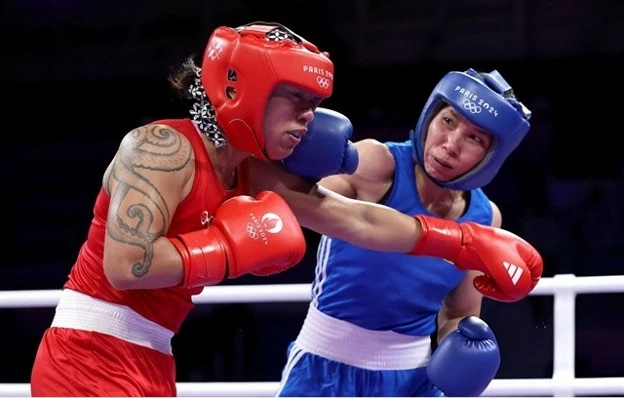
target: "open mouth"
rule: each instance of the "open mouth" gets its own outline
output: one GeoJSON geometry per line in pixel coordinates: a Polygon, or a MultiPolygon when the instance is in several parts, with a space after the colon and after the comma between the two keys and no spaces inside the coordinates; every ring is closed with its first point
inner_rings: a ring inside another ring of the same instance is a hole
{"type": "Polygon", "coordinates": [[[288,132],[289,135],[297,139],[301,139],[301,137],[305,134],[306,130],[294,130],[296,131],[292,131],[288,132]]]}

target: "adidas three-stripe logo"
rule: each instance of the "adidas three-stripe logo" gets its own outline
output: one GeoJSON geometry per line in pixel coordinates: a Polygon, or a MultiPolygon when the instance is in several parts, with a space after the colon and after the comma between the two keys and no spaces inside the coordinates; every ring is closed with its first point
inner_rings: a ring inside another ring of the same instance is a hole
{"type": "Polygon", "coordinates": [[[523,272],[523,269],[518,267],[515,265],[504,261],[503,264],[507,271],[512,281],[513,285],[516,285],[521,276],[523,272]]]}

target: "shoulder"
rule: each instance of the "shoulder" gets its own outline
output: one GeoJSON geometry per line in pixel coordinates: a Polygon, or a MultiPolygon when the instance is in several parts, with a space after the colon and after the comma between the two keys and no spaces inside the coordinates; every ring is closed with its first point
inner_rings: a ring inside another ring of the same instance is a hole
{"type": "Polygon", "coordinates": [[[358,150],[360,161],[357,172],[360,174],[365,174],[365,176],[372,180],[384,179],[393,175],[395,168],[395,160],[389,148],[386,144],[374,139],[365,139],[355,143],[358,150]]]}
{"type": "Polygon", "coordinates": [[[136,128],[126,134],[123,138],[115,158],[115,163],[119,163],[122,168],[141,174],[149,172],[155,172],[177,178],[182,175],[185,182],[194,170],[194,154],[192,146],[189,140],[186,136],[170,126],[165,124],[148,124],[136,128]]]}
{"type": "Polygon", "coordinates": [[[173,127],[167,124],[157,123],[152,124],[147,124],[136,128],[127,133],[122,140],[121,147],[128,149],[135,149],[139,147],[148,147],[146,146],[160,147],[168,149],[177,148],[184,149],[191,146],[189,139],[179,131],[173,127]]]}
{"type": "Polygon", "coordinates": [[[121,161],[131,159],[139,162],[148,161],[144,166],[161,167],[170,171],[174,171],[193,166],[193,161],[194,156],[193,147],[189,139],[179,131],[172,127],[166,124],[147,124],[136,128],[127,133],[122,140],[117,155],[121,161]]]}
{"type": "Polygon", "coordinates": [[[368,139],[364,139],[356,142],[355,144],[358,149],[364,150],[372,154],[384,155],[382,154],[386,153],[391,156],[390,151],[387,145],[375,139],[369,138],[368,139]]]}

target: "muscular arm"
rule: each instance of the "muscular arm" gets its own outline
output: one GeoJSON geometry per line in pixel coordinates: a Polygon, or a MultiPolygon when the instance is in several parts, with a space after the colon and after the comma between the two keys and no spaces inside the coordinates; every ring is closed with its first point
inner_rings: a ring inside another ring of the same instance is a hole
{"type": "Polygon", "coordinates": [[[469,315],[480,316],[482,296],[473,286],[473,279],[482,273],[475,271],[468,271],[464,277],[460,282],[445,298],[441,309],[438,314],[438,334],[437,339],[439,343],[450,333],[457,329],[459,321],[469,315]]]}
{"type": "Polygon", "coordinates": [[[127,134],[123,140],[116,155],[105,174],[103,184],[111,199],[108,211],[104,249],[104,271],[111,284],[118,289],[144,289],[168,287],[181,284],[183,276],[183,266],[180,256],[168,239],[164,237],[169,227],[174,211],[183,198],[185,185],[193,175],[192,148],[186,138],[166,125],[150,125],[138,128],[127,134]]]}
{"type": "Polygon", "coordinates": [[[422,233],[421,225],[413,218],[388,207],[345,197],[318,185],[311,195],[302,198],[300,193],[287,192],[284,197],[294,210],[301,225],[322,234],[329,235],[349,242],[356,246],[373,250],[389,252],[410,252],[422,233]]]}
{"type": "Polygon", "coordinates": [[[370,139],[366,139],[355,143],[360,159],[357,170],[352,174],[338,174],[329,176],[322,179],[318,184],[332,191],[353,199],[357,199],[369,202],[376,203],[383,197],[393,182],[395,167],[395,161],[388,147],[384,144],[376,140],[370,139]]]}
{"type": "Polygon", "coordinates": [[[381,144],[366,140],[356,144],[360,153],[360,165],[354,175],[338,175],[325,178],[316,187],[302,179],[285,171],[279,163],[262,161],[255,159],[251,159],[251,173],[252,189],[256,192],[263,190],[273,190],[282,196],[290,206],[302,226],[322,234],[326,234],[349,242],[355,245],[373,250],[392,252],[408,252],[412,250],[417,240],[422,234],[420,223],[413,218],[388,207],[366,202],[366,195],[362,195],[360,187],[364,184],[375,185],[373,181],[377,177],[372,173],[380,173],[384,167],[380,167],[379,157],[368,152],[383,150],[381,144]],[[376,162],[378,167],[372,167],[376,162]]]}
{"type": "MultiPolygon", "coordinates": [[[[475,271],[468,271],[460,283],[446,296],[438,315],[438,334],[437,338],[439,343],[450,333],[457,329],[459,321],[469,315],[480,316],[482,300],[482,295],[473,287],[473,279],[482,273],[475,271]]],[[[492,202],[490,202],[493,213],[491,226],[500,228],[502,224],[502,216],[498,207],[492,202]]]]}

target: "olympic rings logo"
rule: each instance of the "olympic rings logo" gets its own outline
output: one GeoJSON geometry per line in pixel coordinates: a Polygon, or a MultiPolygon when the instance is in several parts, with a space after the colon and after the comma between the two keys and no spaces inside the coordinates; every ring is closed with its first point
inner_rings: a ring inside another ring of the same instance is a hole
{"type": "Polygon", "coordinates": [[[326,89],[328,88],[330,84],[329,79],[325,78],[326,77],[317,76],[316,80],[320,87],[324,89],[326,89]]]}
{"type": "Polygon", "coordinates": [[[470,99],[465,99],[461,102],[463,103],[463,107],[468,110],[472,113],[480,113],[482,110],[482,108],[472,101],[468,100],[470,99]]]}
{"type": "Polygon", "coordinates": [[[259,237],[259,235],[257,231],[252,224],[253,223],[247,223],[246,228],[246,230],[250,238],[257,240],[259,237]]]}

